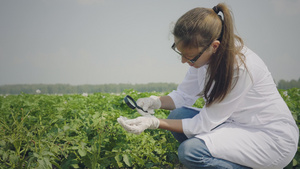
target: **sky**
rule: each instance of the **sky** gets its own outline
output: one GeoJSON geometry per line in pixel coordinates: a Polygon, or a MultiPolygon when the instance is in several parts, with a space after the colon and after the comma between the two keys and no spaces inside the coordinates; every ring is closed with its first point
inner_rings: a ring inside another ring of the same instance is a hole
{"type": "Polygon", "coordinates": [[[73,85],[122,83],[141,84],[153,82],[181,83],[190,65],[181,63],[180,57],[170,48],[174,41],[172,29],[178,18],[191,9],[198,7],[211,8],[221,2],[225,2],[233,12],[235,22],[236,32],[244,41],[247,46],[261,57],[268,67],[275,81],[284,80],[298,80],[300,76],[300,58],[299,54],[300,24],[300,0],[226,0],[222,1],[216,0],[82,0],[0,0],[0,85],[19,84],[69,84],[73,85]]]}

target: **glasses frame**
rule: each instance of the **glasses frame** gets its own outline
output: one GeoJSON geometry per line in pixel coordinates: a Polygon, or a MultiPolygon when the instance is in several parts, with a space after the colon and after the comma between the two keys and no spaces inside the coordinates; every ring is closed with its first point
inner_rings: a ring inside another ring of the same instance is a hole
{"type": "Polygon", "coordinates": [[[176,50],[176,46],[174,42],[172,46],[171,47],[171,48],[182,57],[186,59],[191,63],[195,63],[201,56],[208,48],[210,45],[209,45],[206,47],[197,55],[192,59],[189,59],[181,54],[180,52],[176,50]]]}

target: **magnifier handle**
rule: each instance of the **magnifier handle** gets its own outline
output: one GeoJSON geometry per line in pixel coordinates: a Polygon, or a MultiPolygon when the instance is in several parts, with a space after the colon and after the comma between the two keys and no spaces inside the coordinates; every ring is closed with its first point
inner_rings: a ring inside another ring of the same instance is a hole
{"type": "Polygon", "coordinates": [[[147,113],[149,112],[142,109],[144,108],[139,107],[141,106],[136,105],[137,108],[147,113]]]}

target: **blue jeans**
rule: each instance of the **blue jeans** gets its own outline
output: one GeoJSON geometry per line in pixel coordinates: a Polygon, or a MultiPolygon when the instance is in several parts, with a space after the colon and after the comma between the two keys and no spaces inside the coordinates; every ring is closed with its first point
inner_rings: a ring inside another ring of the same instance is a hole
{"type": "MultiPolygon", "coordinates": [[[[178,149],[178,156],[181,163],[186,167],[193,169],[203,168],[216,169],[249,169],[249,167],[242,166],[238,164],[225,160],[213,157],[210,153],[204,141],[198,138],[194,137],[188,139],[185,135],[186,134],[180,133],[172,132],[173,136],[181,143],[178,149]]],[[[174,110],[169,113],[168,119],[178,119],[191,118],[198,114],[199,112],[195,110],[183,107],[174,110]]]]}

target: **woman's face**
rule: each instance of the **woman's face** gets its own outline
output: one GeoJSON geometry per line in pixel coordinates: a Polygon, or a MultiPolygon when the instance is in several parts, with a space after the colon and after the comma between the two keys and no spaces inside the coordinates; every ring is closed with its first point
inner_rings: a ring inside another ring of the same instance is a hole
{"type": "Polygon", "coordinates": [[[213,52],[214,51],[210,50],[210,47],[206,48],[206,49],[203,47],[196,48],[192,47],[183,47],[182,43],[175,37],[175,44],[177,49],[181,54],[182,57],[181,58],[182,63],[187,63],[191,66],[196,67],[194,68],[199,68],[204,65],[208,63],[213,52]],[[197,56],[199,56],[199,53],[201,56],[193,63],[188,60],[191,60],[197,56]]]}

